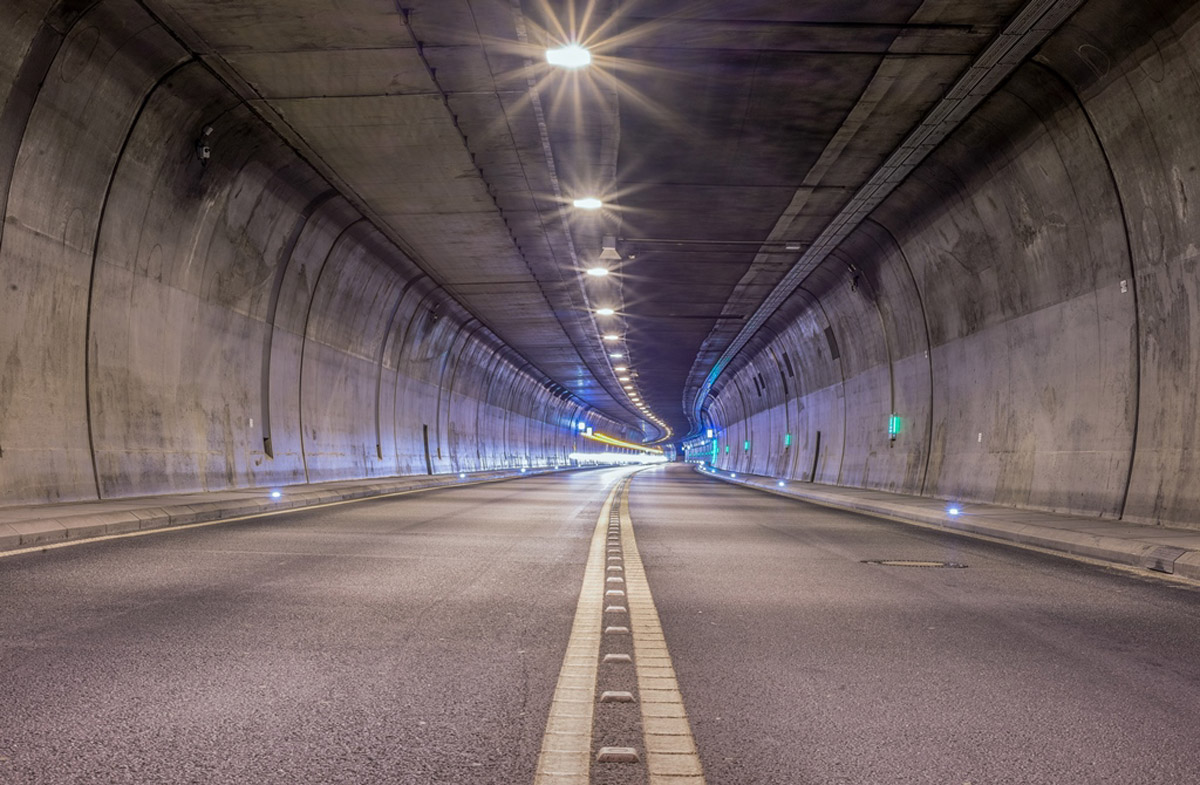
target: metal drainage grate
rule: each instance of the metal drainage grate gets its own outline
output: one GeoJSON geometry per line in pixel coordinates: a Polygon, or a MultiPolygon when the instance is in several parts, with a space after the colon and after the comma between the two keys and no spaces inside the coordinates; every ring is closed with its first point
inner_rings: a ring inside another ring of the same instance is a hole
{"type": "Polygon", "coordinates": [[[953,562],[897,559],[881,559],[877,560],[863,560],[863,563],[885,566],[908,567],[941,568],[953,568],[957,569],[966,568],[967,565],[953,562]]]}

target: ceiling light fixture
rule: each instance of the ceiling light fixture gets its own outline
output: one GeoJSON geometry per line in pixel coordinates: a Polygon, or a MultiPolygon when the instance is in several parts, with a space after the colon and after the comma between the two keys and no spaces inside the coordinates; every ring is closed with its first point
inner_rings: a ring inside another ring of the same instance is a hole
{"type": "Polygon", "coordinates": [[[620,353],[611,353],[610,352],[609,357],[615,359],[621,359],[625,356],[624,355],[620,353]]]}
{"type": "Polygon", "coordinates": [[[605,307],[607,308],[600,308],[596,310],[596,314],[600,316],[611,316],[615,314],[614,309],[605,307]]]}
{"type": "Polygon", "coordinates": [[[603,340],[608,341],[615,341],[619,340],[620,336],[615,334],[607,334],[603,336],[603,340]]]}
{"type": "Polygon", "coordinates": [[[603,206],[603,202],[596,198],[592,197],[574,199],[573,204],[576,208],[591,210],[595,210],[600,208],[603,206]]]}
{"type": "Polygon", "coordinates": [[[616,248],[616,238],[612,235],[605,235],[602,239],[601,253],[598,259],[610,261],[620,260],[620,255],[616,248]]]}
{"type": "Polygon", "coordinates": [[[593,267],[586,270],[588,276],[599,277],[603,277],[609,275],[609,270],[604,267],[593,267]]]}
{"type": "Polygon", "coordinates": [[[591,64],[591,56],[589,51],[578,44],[573,43],[560,48],[546,50],[546,59],[549,64],[572,69],[579,68],[591,64]]]}

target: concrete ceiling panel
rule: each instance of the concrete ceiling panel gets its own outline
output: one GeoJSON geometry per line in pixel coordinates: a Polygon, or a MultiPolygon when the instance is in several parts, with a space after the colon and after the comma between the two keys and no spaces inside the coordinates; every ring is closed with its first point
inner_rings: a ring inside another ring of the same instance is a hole
{"type": "Polygon", "coordinates": [[[414,47],[397,48],[308,50],[295,52],[243,53],[226,55],[224,59],[264,98],[275,99],[323,97],[358,97],[412,94],[433,94],[426,68],[414,47]]]}
{"type": "Polygon", "coordinates": [[[526,88],[526,57],[521,54],[506,52],[493,48],[485,50],[476,45],[452,47],[425,46],[424,53],[430,65],[437,70],[439,81],[444,91],[451,95],[466,93],[492,94],[497,90],[518,91],[524,92],[526,88]]]}
{"type": "Polygon", "coordinates": [[[211,52],[282,52],[333,49],[374,49],[412,46],[411,38],[404,26],[393,0],[224,0],[160,0],[172,13],[172,18],[183,20],[204,42],[211,52]]]}
{"type": "MultiPolygon", "coordinates": [[[[718,20],[686,19],[671,24],[670,47],[678,49],[731,50],[822,53],[860,52],[881,54],[890,51],[900,40],[907,53],[955,54],[973,50],[986,43],[992,31],[965,24],[946,24],[907,30],[903,24],[880,23],[865,25],[855,23],[748,20],[718,20]]],[[[657,20],[644,18],[630,18],[628,26],[654,29],[657,20]]],[[[626,51],[634,56],[655,50],[638,48],[635,44],[626,51]]]]}
{"type": "Polygon", "coordinates": [[[451,118],[444,108],[440,96],[426,94],[401,96],[341,97],[278,100],[271,103],[289,122],[313,131],[324,129],[338,130],[356,128],[386,128],[392,145],[401,146],[452,146],[457,141],[451,118]]]}

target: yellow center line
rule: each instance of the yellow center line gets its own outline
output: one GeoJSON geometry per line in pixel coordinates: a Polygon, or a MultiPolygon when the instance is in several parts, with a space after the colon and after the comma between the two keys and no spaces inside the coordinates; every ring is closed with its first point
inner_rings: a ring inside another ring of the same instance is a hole
{"type": "Polygon", "coordinates": [[[621,497],[619,509],[625,580],[641,708],[649,785],[704,785],[705,781],[695,743],[657,611],[652,598],[636,542],[629,509],[629,492],[621,497]]]}
{"type": "Polygon", "coordinates": [[[594,530],[574,621],[550,710],[537,767],[535,785],[588,785],[590,773],[594,704],[602,630],[606,567],[606,535],[608,520],[614,501],[626,481],[620,481],[614,485],[603,505],[594,530]]]}

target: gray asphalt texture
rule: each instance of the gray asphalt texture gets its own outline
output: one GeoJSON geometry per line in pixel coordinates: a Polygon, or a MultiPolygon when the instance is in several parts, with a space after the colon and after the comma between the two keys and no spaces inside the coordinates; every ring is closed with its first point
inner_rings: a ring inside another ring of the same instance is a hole
{"type": "Polygon", "coordinates": [[[0,759],[0,783],[518,783],[532,782],[548,711],[570,631],[592,532],[613,475],[602,471],[536,478],[352,504],[250,521],[79,546],[0,560],[0,759]]]}
{"type": "Polygon", "coordinates": [[[639,474],[633,482],[631,510],[638,542],[709,783],[800,784],[811,783],[1079,783],[1200,783],[1200,592],[1048,556],[798,503],[695,475],[688,467],[672,466],[639,474]],[[886,567],[861,563],[873,559],[916,559],[965,563],[966,569],[886,567]]]}
{"type": "MultiPolygon", "coordinates": [[[[532,783],[546,718],[569,634],[596,516],[616,473],[603,470],[446,490],[0,559],[0,783],[507,783],[532,783]]],[[[631,497],[635,530],[710,785],[733,783],[1200,783],[1200,591],[1065,560],[809,506],[700,477],[684,466],[669,466],[637,475],[631,497]],[[883,567],[861,561],[892,558],[946,560],[968,564],[965,570],[883,567]]]]}

